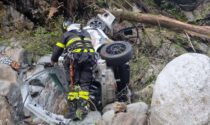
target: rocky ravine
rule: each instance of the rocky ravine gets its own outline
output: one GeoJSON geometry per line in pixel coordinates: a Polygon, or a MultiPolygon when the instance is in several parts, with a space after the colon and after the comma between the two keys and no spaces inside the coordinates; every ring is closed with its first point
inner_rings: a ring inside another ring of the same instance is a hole
{"type": "MultiPolygon", "coordinates": [[[[154,89],[151,107],[149,110],[148,107],[145,103],[141,102],[136,103],[128,105],[128,111],[115,114],[113,108],[111,108],[103,114],[101,119],[99,113],[95,112],[91,113],[84,121],[74,123],[73,121],[70,125],[74,124],[79,125],[89,123],[97,123],[101,125],[109,124],[111,125],[115,125],[119,124],[124,125],[144,125],[148,124],[153,125],[162,125],[166,124],[181,125],[199,125],[208,124],[210,120],[208,115],[209,113],[210,98],[209,92],[210,86],[210,57],[200,54],[193,53],[189,53],[178,57],[171,61],[161,72],[158,76],[155,84],[154,89]],[[92,122],[90,118],[96,118],[92,122]]],[[[14,124],[35,124],[42,123],[42,121],[33,116],[34,115],[26,111],[22,110],[22,100],[20,94],[20,87],[21,83],[18,82],[16,78],[16,73],[7,66],[3,65],[0,65],[0,69],[4,75],[1,75],[0,82],[1,86],[0,87],[1,91],[0,102],[0,106],[5,108],[0,108],[0,122],[2,125],[7,124],[11,125],[14,124]],[[28,119],[26,121],[26,115],[28,119]]],[[[48,110],[62,114],[62,107],[65,111],[65,107],[60,103],[62,99],[60,94],[57,92],[56,88],[52,91],[45,91],[45,97],[38,100],[44,103],[47,99],[47,102],[52,105],[46,105],[48,110]],[[59,97],[61,100],[58,102],[59,97]]],[[[23,50],[15,57],[21,57],[17,60],[21,60],[23,54],[23,50]]],[[[20,51],[22,49],[17,49],[16,52],[20,51]]],[[[53,86],[48,86],[52,89],[53,89],[53,86]]]]}
{"type": "MultiPolygon", "coordinates": [[[[134,57],[130,64],[131,64],[131,85],[133,89],[133,101],[135,102],[144,101],[147,105],[142,102],[128,106],[128,108],[135,106],[138,106],[133,109],[140,109],[135,111],[131,110],[126,113],[121,113],[118,115],[114,115],[113,111],[109,111],[102,116],[103,120],[98,123],[105,124],[116,124],[122,122],[125,124],[173,124],[182,124],[186,125],[197,124],[208,124],[208,93],[204,93],[208,87],[209,81],[205,84],[198,84],[193,82],[199,82],[191,79],[196,78],[195,72],[199,72],[202,74],[203,69],[207,69],[206,74],[209,72],[209,63],[197,62],[203,59],[204,56],[200,57],[200,55],[192,56],[195,58],[189,58],[185,55],[177,60],[173,58],[188,52],[193,52],[193,46],[196,52],[210,56],[210,45],[208,40],[201,39],[192,37],[188,38],[186,34],[178,33],[159,27],[143,25],[144,29],[139,29],[139,40],[128,39],[134,42],[134,57]],[[179,60],[185,60],[187,57],[191,67],[199,67],[200,64],[202,68],[194,69],[187,71],[191,68],[184,64],[183,68],[180,68],[181,64],[175,66],[169,64],[171,68],[165,67],[165,65],[173,59],[176,63],[179,60]],[[192,75],[189,79],[184,80],[184,83],[175,77],[171,78],[172,76],[176,76],[176,74],[180,76],[180,78],[187,78],[188,74],[192,75]],[[191,122],[185,122],[181,117],[191,119],[191,122]],[[204,88],[203,91],[198,91],[199,87],[204,88]],[[128,121],[124,121],[125,117],[129,117],[128,121]],[[193,107],[192,103],[197,104],[197,107],[193,107]],[[167,76],[168,72],[172,72],[170,76],[167,76]],[[184,116],[180,113],[183,111],[185,111],[184,116]],[[139,116],[133,115],[133,114],[142,114],[139,116]],[[176,72],[178,68],[181,72],[176,72]],[[180,75],[184,71],[184,75],[180,75]],[[151,117],[147,115],[151,113],[151,117]],[[165,118],[160,116],[168,116],[165,118]],[[148,106],[146,106],[151,104],[152,107],[148,106]],[[201,114],[196,112],[201,111],[201,114]],[[163,76],[168,78],[162,78],[163,76]],[[206,95],[204,99],[203,95],[206,95]],[[201,119],[200,116],[204,116],[201,119]],[[173,119],[178,119],[177,121],[173,119]]],[[[40,123],[41,121],[28,112],[22,110],[22,100],[20,94],[20,84],[17,79],[17,73],[5,65],[0,65],[0,125],[25,124],[40,123]],[[25,118],[26,122],[21,121],[25,118]]],[[[37,1],[37,3],[32,5],[34,0],[29,1],[27,4],[22,4],[24,6],[18,10],[14,9],[14,4],[20,5],[24,0],[20,0],[19,3],[12,3],[11,6],[3,4],[0,0],[0,33],[2,36],[15,37],[12,33],[26,30],[27,29],[31,30],[38,25],[30,20],[42,20],[38,23],[42,23],[47,14],[46,8],[50,7],[48,1],[37,1]],[[33,14],[32,18],[22,14],[22,10],[30,11],[25,7],[33,8],[33,14]]],[[[202,24],[204,19],[208,19],[210,10],[208,5],[210,4],[210,0],[200,0],[204,2],[194,10],[184,12],[189,21],[201,21],[202,24]]],[[[14,59],[23,63],[24,57],[24,50],[14,44],[10,47],[6,47],[6,53],[14,59]]],[[[60,102],[63,96],[52,92],[44,98],[40,98],[45,103],[47,98],[51,102],[55,101],[60,102]],[[57,99],[53,97],[61,97],[57,99]]],[[[48,105],[48,109],[62,114],[65,107],[65,103],[57,104],[55,102],[53,106],[48,105]]],[[[39,50],[35,46],[36,42],[32,39],[28,40],[23,40],[32,45],[35,51],[39,50]]],[[[10,41],[17,43],[16,38],[11,40],[6,40],[0,38],[0,43],[4,40],[7,46],[10,41]]],[[[34,36],[43,39],[44,43],[48,44],[50,40],[42,37],[44,36],[34,36]]],[[[130,22],[122,21],[126,23],[122,26],[133,26],[130,22]]],[[[98,115],[98,113],[93,113],[88,119],[94,115],[98,115]]],[[[202,81],[204,77],[197,77],[202,81]]],[[[206,77],[206,81],[208,81],[210,77],[206,77]]],[[[135,31],[133,35],[138,35],[135,31]]],[[[42,35],[46,33],[40,32],[42,35]]],[[[36,68],[38,72],[40,69],[36,68]]],[[[45,92],[51,92],[49,90],[45,92]]]]}

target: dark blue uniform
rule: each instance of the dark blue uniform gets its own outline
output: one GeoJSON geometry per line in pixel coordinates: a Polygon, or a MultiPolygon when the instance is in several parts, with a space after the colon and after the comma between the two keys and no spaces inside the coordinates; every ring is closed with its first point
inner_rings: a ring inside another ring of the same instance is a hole
{"type": "Polygon", "coordinates": [[[69,81],[70,81],[69,76],[69,67],[71,63],[73,66],[73,80],[75,84],[89,83],[93,80],[92,73],[92,68],[95,64],[95,52],[91,43],[91,39],[89,34],[88,32],[84,30],[80,31],[76,30],[72,30],[64,33],[61,39],[61,42],[57,42],[52,55],[51,59],[53,62],[57,62],[59,57],[63,52],[67,54],[66,55],[64,58],[64,67],[66,71],[67,79],[69,81]]]}

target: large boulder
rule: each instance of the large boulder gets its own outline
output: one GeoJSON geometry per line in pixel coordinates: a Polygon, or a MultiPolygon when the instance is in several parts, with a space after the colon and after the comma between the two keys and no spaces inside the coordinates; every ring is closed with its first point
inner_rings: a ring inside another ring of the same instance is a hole
{"type": "Polygon", "coordinates": [[[2,64],[0,64],[0,73],[1,71],[0,80],[0,95],[3,96],[7,96],[9,93],[12,86],[16,86],[17,85],[17,81],[16,74],[9,66],[2,64]]]}
{"type": "Polygon", "coordinates": [[[210,124],[210,92],[209,94],[210,88],[210,57],[200,54],[193,53],[189,53],[180,56],[171,61],[161,72],[158,76],[157,80],[155,84],[154,89],[151,106],[151,114],[150,119],[151,125],[170,125],[168,124],[177,125],[199,125],[210,124]]]}
{"type": "Polygon", "coordinates": [[[88,115],[83,119],[85,120],[79,121],[73,121],[68,125],[95,125],[97,123],[99,123],[97,122],[101,120],[101,116],[100,112],[96,111],[92,111],[88,113],[88,115]]]}
{"type": "MultiPolygon", "coordinates": [[[[9,95],[12,88],[12,87],[17,86],[18,86],[17,77],[17,73],[9,66],[4,64],[0,64],[0,73],[1,71],[0,80],[0,95],[4,96],[8,96],[9,95]]],[[[22,48],[18,48],[18,46],[16,45],[13,46],[16,48],[8,47],[1,47],[4,48],[2,51],[4,50],[4,53],[8,56],[13,60],[20,62],[24,62],[23,61],[24,50],[22,48]]]]}
{"type": "Polygon", "coordinates": [[[127,106],[127,112],[122,112],[115,114],[113,109],[104,113],[102,117],[102,121],[98,124],[101,125],[142,125],[146,124],[146,120],[147,116],[146,114],[148,109],[148,107],[145,103],[141,102],[137,102],[139,103],[134,103],[127,106]]]}
{"type": "MultiPolygon", "coordinates": [[[[7,99],[6,101],[8,102],[7,105],[10,106],[10,109],[7,109],[11,111],[12,118],[15,122],[22,118],[22,109],[23,105],[22,104],[22,100],[20,90],[20,81],[18,81],[17,76],[17,72],[16,72],[9,66],[5,64],[0,64],[0,74],[1,72],[0,79],[0,96],[2,96],[6,98],[7,99]]],[[[12,59],[19,62],[23,62],[24,51],[22,48],[18,47],[18,44],[15,44],[15,43],[9,47],[0,46],[0,52],[2,52],[9,56],[12,59]]],[[[15,40],[14,38],[13,40],[15,40]]],[[[2,107],[0,106],[1,107],[0,110],[2,107]]]]}
{"type": "Polygon", "coordinates": [[[0,70],[1,74],[0,79],[0,95],[3,96],[7,96],[9,93],[12,86],[16,86],[17,85],[17,81],[16,72],[15,72],[8,66],[4,64],[0,64],[0,70]]]}
{"type": "MultiPolygon", "coordinates": [[[[12,47],[6,47],[5,50],[5,54],[7,55],[12,59],[19,62],[23,62],[24,58],[27,58],[23,56],[25,56],[24,53],[25,55],[25,50],[22,48],[18,46],[20,45],[17,45],[13,44],[12,47]]],[[[10,40],[13,41],[13,39],[10,40]]]]}

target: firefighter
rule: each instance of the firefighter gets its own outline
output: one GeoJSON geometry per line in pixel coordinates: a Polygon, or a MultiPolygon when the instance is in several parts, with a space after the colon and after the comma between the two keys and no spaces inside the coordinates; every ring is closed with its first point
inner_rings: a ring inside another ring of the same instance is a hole
{"type": "MultiPolygon", "coordinates": [[[[93,81],[93,77],[92,70],[96,63],[95,54],[94,48],[93,47],[91,43],[91,38],[88,32],[79,28],[73,24],[69,21],[65,21],[63,24],[63,28],[67,31],[65,32],[64,32],[62,36],[61,41],[57,42],[52,55],[51,60],[52,64],[56,63],[63,52],[63,50],[65,54],[64,61],[64,66],[66,74],[67,81],[69,82],[71,91],[75,91],[73,86],[79,86],[81,91],[86,95],[83,95],[82,99],[77,100],[73,97],[79,94],[71,92],[69,97],[68,100],[70,100],[72,105],[76,105],[78,106],[72,106],[75,108],[70,108],[71,111],[67,115],[66,117],[74,117],[75,113],[76,112],[77,112],[78,107],[80,108],[79,111],[83,110],[87,105],[85,100],[89,100],[89,87],[92,81],[93,81]],[[80,105],[79,107],[77,104],[81,104],[80,105]]],[[[81,113],[84,114],[84,112],[81,113]]]]}

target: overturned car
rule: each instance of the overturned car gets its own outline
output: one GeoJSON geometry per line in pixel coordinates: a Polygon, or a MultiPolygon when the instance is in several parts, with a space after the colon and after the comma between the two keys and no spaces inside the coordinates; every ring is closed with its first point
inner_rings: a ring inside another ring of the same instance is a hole
{"type": "MultiPolygon", "coordinates": [[[[90,98],[95,98],[96,101],[91,103],[95,110],[101,110],[104,106],[117,100],[120,93],[117,93],[117,89],[121,86],[119,85],[129,82],[129,67],[128,62],[132,56],[132,47],[129,42],[121,41],[114,41],[109,38],[104,32],[105,27],[108,27],[108,29],[112,30],[111,25],[115,18],[112,14],[107,11],[104,14],[100,15],[96,18],[90,20],[87,25],[84,29],[88,31],[91,35],[92,43],[95,49],[98,53],[97,60],[97,64],[93,71],[95,81],[90,85],[90,93],[96,96],[90,98]]],[[[72,119],[68,119],[63,116],[66,108],[62,108],[61,104],[67,105],[68,101],[66,101],[66,93],[70,91],[69,88],[68,83],[65,77],[64,68],[62,64],[63,58],[64,57],[60,57],[58,65],[51,67],[47,67],[47,65],[50,61],[50,55],[44,59],[39,61],[36,70],[25,78],[23,80],[23,84],[21,88],[21,92],[23,100],[24,106],[27,110],[31,112],[37,117],[50,124],[70,124],[72,121],[72,119]]],[[[74,24],[74,26],[79,28],[81,24],[74,24]]]]}

